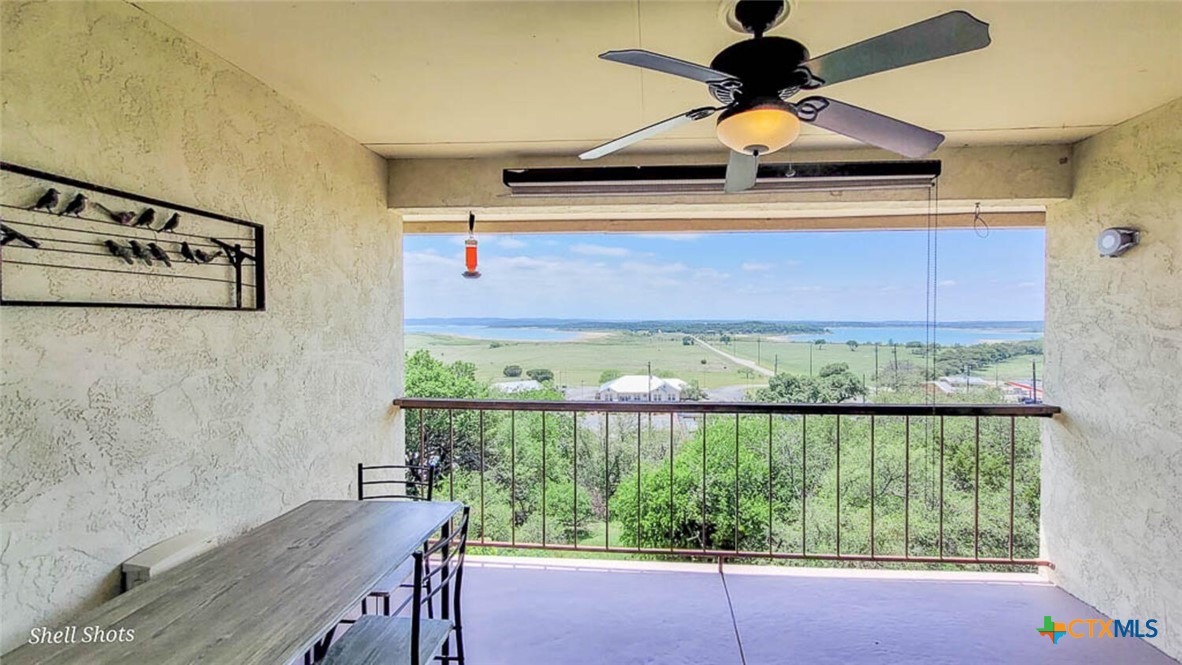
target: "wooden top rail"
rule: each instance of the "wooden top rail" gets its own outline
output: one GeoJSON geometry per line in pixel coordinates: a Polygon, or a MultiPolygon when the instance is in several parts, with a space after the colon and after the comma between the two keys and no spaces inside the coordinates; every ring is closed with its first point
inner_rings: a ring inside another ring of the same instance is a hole
{"type": "Polygon", "coordinates": [[[700,402],[537,401],[533,400],[424,398],[405,397],[393,400],[394,406],[413,409],[500,411],[538,411],[561,412],[640,413],[793,415],[954,416],[1037,417],[1049,418],[1061,412],[1060,407],[1044,404],[888,404],[866,403],[822,403],[700,402]]]}

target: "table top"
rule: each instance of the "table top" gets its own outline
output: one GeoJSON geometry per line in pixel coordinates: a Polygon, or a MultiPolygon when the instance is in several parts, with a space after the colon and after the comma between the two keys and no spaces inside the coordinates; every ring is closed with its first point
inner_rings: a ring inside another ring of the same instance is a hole
{"type": "Polygon", "coordinates": [[[143,662],[158,665],[201,663],[253,663],[280,664],[300,656],[366,596],[375,583],[392,571],[463,506],[457,502],[312,500],[131,590],[53,630],[76,626],[71,643],[25,644],[3,656],[4,665],[143,662]],[[135,631],[131,641],[94,641],[94,626],[104,631],[135,631]]]}

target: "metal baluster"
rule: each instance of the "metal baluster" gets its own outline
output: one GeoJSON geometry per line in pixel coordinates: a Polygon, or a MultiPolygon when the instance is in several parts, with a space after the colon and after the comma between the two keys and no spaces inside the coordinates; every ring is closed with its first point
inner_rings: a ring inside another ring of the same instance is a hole
{"type": "Polygon", "coordinates": [[[578,516],[578,478],[577,474],[578,464],[577,448],[578,440],[578,412],[572,412],[573,430],[573,486],[574,490],[573,511],[573,521],[574,527],[572,536],[574,548],[578,549],[579,543],[578,516]]]}
{"type": "Polygon", "coordinates": [[[485,497],[484,484],[486,467],[485,466],[485,428],[484,423],[485,417],[485,413],[482,409],[479,413],[480,468],[480,495],[481,517],[481,543],[485,542],[486,538],[485,519],[485,497]]]}
{"type": "Polygon", "coordinates": [[[547,502],[547,487],[546,460],[547,456],[546,427],[546,413],[544,410],[541,415],[541,431],[542,453],[541,458],[542,468],[541,472],[542,478],[542,545],[545,546],[547,541],[547,524],[546,520],[547,502]]]}
{"type": "Polygon", "coordinates": [[[735,497],[736,501],[735,506],[734,542],[733,545],[736,552],[739,550],[739,531],[740,509],[739,467],[739,440],[740,436],[739,419],[739,414],[735,413],[735,497]]]}
{"type": "Polygon", "coordinates": [[[841,416],[836,414],[836,430],[835,434],[836,442],[836,524],[835,547],[837,556],[840,557],[841,553],[840,541],[841,531],[841,521],[840,517],[841,511],[841,434],[841,416]]]}
{"type": "Polygon", "coordinates": [[[454,410],[448,410],[449,417],[449,501],[454,501],[454,472],[455,468],[454,445],[454,410]]]}
{"type": "Polygon", "coordinates": [[[669,537],[669,547],[672,551],[675,547],[674,527],[675,523],[674,506],[674,450],[674,432],[675,414],[670,411],[669,434],[669,537]]]}
{"type": "Polygon", "coordinates": [[[980,559],[979,542],[979,536],[980,532],[979,521],[980,468],[980,417],[974,417],[975,429],[975,468],[974,491],[974,558],[980,559]]]}
{"type": "Polygon", "coordinates": [[[706,474],[708,438],[707,433],[707,415],[703,412],[702,421],[702,513],[700,544],[700,550],[706,550],[707,503],[707,478],[706,474]]]}
{"type": "Polygon", "coordinates": [[[910,488],[910,416],[905,416],[905,492],[904,501],[905,505],[904,526],[904,558],[910,558],[909,533],[909,510],[910,488]]]}
{"type": "Polygon", "coordinates": [[[773,502],[774,498],[773,479],[773,457],[772,453],[773,441],[773,417],[769,412],[768,417],[768,521],[768,541],[769,555],[774,553],[773,520],[773,502]]]}
{"type": "Polygon", "coordinates": [[[806,514],[808,486],[807,473],[807,415],[801,414],[802,430],[802,494],[801,517],[801,555],[804,556],[806,552],[807,536],[806,514]]]}
{"type": "Polygon", "coordinates": [[[610,519],[609,492],[609,435],[610,413],[605,412],[604,442],[605,446],[604,465],[604,491],[603,495],[605,540],[604,547],[605,550],[610,549],[610,535],[609,531],[610,519]]]}
{"type": "Polygon", "coordinates": [[[1010,493],[1009,511],[1010,513],[1009,532],[1009,558],[1013,560],[1015,547],[1014,526],[1015,504],[1015,418],[1011,415],[1010,420],[1010,493]]]}
{"type": "Polygon", "coordinates": [[[510,511],[511,542],[514,547],[516,545],[515,532],[516,510],[516,500],[515,467],[516,462],[515,447],[515,410],[511,410],[511,478],[510,511]]]}
{"type": "Polygon", "coordinates": [[[938,555],[940,559],[944,559],[944,447],[944,416],[939,416],[939,494],[938,498],[939,506],[938,511],[939,515],[938,530],[938,555]]]}
{"type": "Polygon", "coordinates": [[[869,530],[870,540],[870,554],[873,559],[875,555],[875,499],[876,495],[875,478],[875,451],[876,423],[875,416],[871,414],[870,419],[870,522],[869,530]]]}
{"type": "MultiPolygon", "coordinates": [[[[428,464],[428,458],[425,438],[425,416],[424,409],[420,408],[418,411],[419,415],[420,433],[420,443],[417,464],[422,465],[428,464]]],[[[403,475],[403,493],[409,495],[412,487],[406,480],[407,475],[403,475]]],[[[419,485],[413,485],[415,496],[419,496],[419,485]]],[[[418,477],[418,471],[410,473],[417,481],[418,477]]]]}
{"type": "Polygon", "coordinates": [[[641,514],[642,510],[641,503],[641,423],[641,413],[637,411],[637,448],[636,469],[637,477],[636,500],[636,547],[638,551],[641,549],[641,514]]]}

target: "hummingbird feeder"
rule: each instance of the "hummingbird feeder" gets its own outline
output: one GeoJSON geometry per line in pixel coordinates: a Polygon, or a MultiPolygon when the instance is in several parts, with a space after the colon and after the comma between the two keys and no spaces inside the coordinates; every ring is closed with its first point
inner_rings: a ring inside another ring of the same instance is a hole
{"type": "Polygon", "coordinates": [[[462,274],[463,277],[470,279],[478,279],[482,274],[477,270],[478,260],[477,254],[478,248],[478,243],[474,236],[474,230],[475,216],[471,212],[469,215],[469,236],[465,241],[465,261],[466,269],[462,274]]]}

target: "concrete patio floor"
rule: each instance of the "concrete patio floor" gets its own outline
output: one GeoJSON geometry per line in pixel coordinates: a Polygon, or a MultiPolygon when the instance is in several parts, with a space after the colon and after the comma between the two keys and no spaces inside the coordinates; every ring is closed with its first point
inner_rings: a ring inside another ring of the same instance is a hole
{"type": "Polygon", "coordinates": [[[727,565],[720,576],[716,565],[489,557],[470,557],[465,568],[463,610],[468,661],[473,665],[644,665],[905,664],[1176,664],[1144,639],[1073,639],[1065,635],[1056,645],[1036,632],[1046,614],[1058,620],[1105,618],[1092,608],[1033,574],[929,573],[772,568],[765,566],[727,565]]]}

